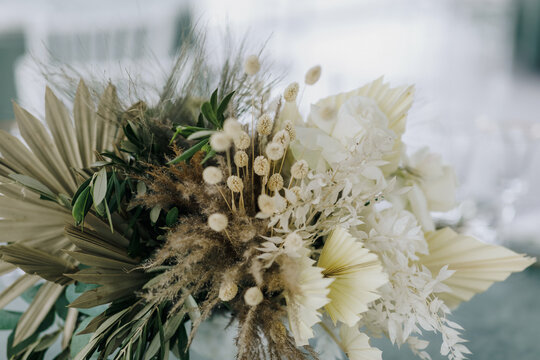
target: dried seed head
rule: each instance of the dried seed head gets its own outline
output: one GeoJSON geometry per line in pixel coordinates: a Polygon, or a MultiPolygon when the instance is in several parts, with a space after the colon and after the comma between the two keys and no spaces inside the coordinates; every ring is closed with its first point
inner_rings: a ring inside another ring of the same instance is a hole
{"type": "Polygon", "coordinates": [[[243,130],[241,124],[234,118],[229,118],[225,120],[223,127],[224,132],[231,138],[233,139],[239,135],[243,130]]]}
{"type": "Polygon", "coordinates": [[[259,117],[257,124],[257,132],[261,135],[268,135],[272,132],[273,124],[273,120],[270,114],[266,113],[259,117]]]}
{"type": "Polygon", "coordinates": [[[211,229],[217,232],[221,232],[221,231],[225,230],[228,224],[228,220],[226,216],[220,213],[216,213],[211,215],[208,217],[208,224],[211,229]]]}
{"type": "Polygon", "coordinates": [[[217,152],[223,152],[229,149],[231,145],[231,139],[226,133],[222,132],[216,132],[211,136],[210,140],[210,144],[212,148],[213,149],[217,152]]]}
{"type": "Polygon", "coordinates": [[[258,205],[261,212],[267,215],[272,215],[275,211],[275,206],[274,199],[271,197],[265,194],[261,194],[258,198],[258,205]]]}
{"type": "Polygon", "coordinates": [[[263,156],[259,156],[255,158],[254,163],[254,171],[257,175],[261,176],[264,176],[268,174],[270,170],[270,165],[268,160],[263,156]]]}
{"type": "Polygon", "coordinates": [[[321,67],[320,65],[316,65],[311,68],[306,72],[305,77],[305,83],[308,85],[313,85],[320,79],[321,73],[321,67]]]}
{"type": "Polygon", "coordinates": [[[288,132],[284,129],[277,132],[274,136],[272,141],[280,144],[285,148],[289,145],[290,141],[290,137],[288,132]]]}
{"type": "Polygon", "coordinates": [[[288,85],[284,91],[284,92],[283,96],[287,103],[288,102],[295,102],[299,91],[299,84],[296,82],[294,82],[289,85],[288,85]]]}
{"type": "Polygon", "coordinates": [[[286,236],[283,246],[286,253],[297,253],[303,246],[303,240],[301,236],[296,233],[291,233],[286,236]]]}
{"type": "Polygon", "coordinates": [[[238,152],[237,150],[234,156],[234,161],[235,165],[239,167],[243,167],[247,166],[249,157],[248,156],[246,152],[242,150],[239,150],[238,152]]]}
{"type": "Polygon", "coordinates": [[[271,176],[268,181],[268,189],[271,191],[280,191],[283,187],[284,182],[283,178],[280,174],[276,173],[271,176]]]}
{"type": "Polygon", "coordinates": [[[241,178],[237,176],[233,175],[231,176],[229,176],[227,180],[227,185],[231,191],[232,191],[236,193],[241,192],[243,189],[243,182],[241,178]]]}
{"type": "Polygon", "coordinates": [[[255,55],[251,55],[246,58],[244,65],[244,72],[248,75],[254,75],[259,71],[261,66],[258,57],[255,55]]]}
{"type": "Polygon", "coordinates": [[[276,161],[282,158],[284,154],[284,148],[281,144],[274,142],[272,142],[266,146],[266,154],[270,160],[276,161]]]}
{"type": "Polygon", "coordinates": [[[302,179],[306,177],[308,173],[309,169],[308,163],[304,160],[299,160],[292,165],[291,170],[291,176],[295,179],[302,179]]]}
{"type": "Polygon", "coordinates": [[[234,138],[234,143],[237,149],[244,150],[246,149],[250,146],[251,140],[250,136],[244,131],[242,131],[235,137],[234,138]]]}
{"type": "Polygon", "coordinates": [[[251,306],[255,306],[261,303],[263,299],[263,295],[261,291],[258,287],[251,287],[245,292],[244,296],[244,300],[247,305],[251,306]]]}
{"type": "Polygon", "coordinates": [[[284,122],[284,129],[288,132],[290,140],[291,141],[295,140],[296,138],[296,130],[292,121],[288,120],[284,122]]]}
{"type": "Polygon", "coordinates": [[[212,185],[218,184],[218,183],[222,181],[223,177],[223,175],[220,169],[216,167],[212,166],[207,166],[203,171],[203,179],[207,184],[212,185]]]}
{"type": "Polygon", "coordinates": [[[236,294],[237,296],[238,289],[237,285],[234,282],[226,280],[221,283],[219,291],[219,298],[223,301],[229,301],[235,298],[236,294]]]}

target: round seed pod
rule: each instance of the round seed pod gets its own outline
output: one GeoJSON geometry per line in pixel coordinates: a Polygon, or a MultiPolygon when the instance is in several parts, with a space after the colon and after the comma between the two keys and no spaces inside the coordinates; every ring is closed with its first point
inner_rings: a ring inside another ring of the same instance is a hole
{"type": "Polygon", "coordinates": [[[236,152],[234,156],[234,162],[236,166],[240,167],[244,167],[248,165],[249,158],[246,152],[242,150],[240,150],[236,152]]]}
{"type": "Polygon", "coordinates": [[[235,175],[231,175],[233,176],[229,176],[227,180],[227,185],[232,192],[238,193],[242,191],[243,189],[243,182],[241,178],[235,175]]]}
{"type": "Polygon", "coordinates": [[[264,176],[268,174],[270,170],[270,165],[268,160],[263,156],[259,156],[255,158],[254,163],[254,171],[257,175],[261,176],[264,176]]]}
{"type": "Polygon", "coordinates": [[[219,183],[223,180],[223,175],[220,169],[216,167],[212,166],[207,166],[203,171],[203,179],[206,183],[210,185],[214,185],[219,183]]]}
{"type": "Polygon", "coordinates": [[[268,189],[271,191],[278,191],[282,189],[283,187],[284,182],[283,178],[280,174],[276,173],[271,176],[268,181],[268,189]]]}
{"type": "Polygon", "coordinates": [[[267,135],[271,134],[274,122],[270,114],[266,113],[259,117],[257,124],[257,132],[261,135],[267,135]]]}
{"type": "Polygon", "coordinates": [[[264,297],[261,291],[258,287],[251,287],[245,292],[244,296],[244,300],[247,305],[251,306],[255,306],[261,303],[264,297]]]}
{"type": "Polygon", "coordinates": [[[211,215],[210,215],[208,219],[208,224],[211,229],[217,232],[221,232],[221,231],[225,230],[228,224],[228,220],[226,216],[223,214],[219,213],[215,213],[211,215]]]}

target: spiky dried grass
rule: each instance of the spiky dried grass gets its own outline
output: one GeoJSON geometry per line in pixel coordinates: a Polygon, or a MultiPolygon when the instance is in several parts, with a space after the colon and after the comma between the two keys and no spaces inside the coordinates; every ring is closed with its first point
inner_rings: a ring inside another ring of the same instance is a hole
{"type": "MultiPolygon", "coordinates": [[[[170,302],[172,306],[169,312],[170,316],[185,312],[184,302],[191,296],[197,300],[201,316],[194,320],[190,341],[201,322],[208,318],[220,304],[219,290],[223,281],[234,282],[242,290],[228,303],[239,323],[239,330],[236,342],[238,349],[238,359],[302,359],[307,357],[305,352],[297,348],[282,322],[285,315],[282,304],[283,280],[278,266],[264,268],[257,258],[261,237],[269,233],[267,220],[259,219],[241,212],[231,212],[221,193],[228,193],[225,184],[209,185],[202,180],[203,165],[201,161],[204,154],[200,151],[188,162],[166,165],[149,165],[145,175],[138,177],[146,183],[148,191],[134,200],[135,204],[151,208],[157,205],[164,209],[179,208],[179,222],[167,232],[165,242],[143,266],[146,270],[167,269],[157,276],[141,295],[150,303],[170,302]],[[265,295],[265,301],[252,308],[243,301],[244,290],[257,285],[265,295]],[[228,214],[228,224],[225,231],[216,232],[207,225],[207,218],[214,213],[228,214]]],[[[226,173],[225,160],[220,156],[216,156],[213,164],[226,173]]],[[[180,154],[182,150],[174,149],[176,154],[180,154]]]]}

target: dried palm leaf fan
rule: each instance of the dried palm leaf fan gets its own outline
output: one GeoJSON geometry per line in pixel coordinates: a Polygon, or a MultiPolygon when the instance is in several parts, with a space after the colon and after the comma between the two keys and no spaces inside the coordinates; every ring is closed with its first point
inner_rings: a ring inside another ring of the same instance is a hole
{"type": "MultiPolygon", "coordinates": [[[[34,334],[55,303],[69,279],[61,274],[72,272],[76,262],[62,251],[74,248],[63,232],[65,224],[72,223],[69,202],[77,190],[85,170],[90,168],[97,160],[96,153],[113,150],[119,127],[117,114],[118,108],[115,89],[111,84],[102,95],[97,110],[86,85],[81,81],[77,91],[72,119],[63,103],[48,88],[46,92],[46,120],[50,134],[41,122],[25,110],[14,104],[15,117],[25,144],[10,134],[0,130],[0,231],[10,243],[1,248],[3,274],[19,267],[27,272],[0,294],[0,304],[5,305],[35,285],[39,278],[31,274],[38,274],[48,281],[40,287],[33,301],[18,322],[13,342],[14,346],[27,339],[34,334]]],[[[72,334],[65,333],[65,344],[72,334]]]]}

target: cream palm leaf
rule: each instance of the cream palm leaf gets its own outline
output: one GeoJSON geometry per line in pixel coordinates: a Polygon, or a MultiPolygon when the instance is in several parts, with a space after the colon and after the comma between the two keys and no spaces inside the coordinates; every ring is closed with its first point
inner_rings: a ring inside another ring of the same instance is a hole
{"type": "Polygon", "coordinates": [[[459,234],[448,228],[427,233],[426,238],[429,248],[429,254],[421,257],[418,261],[436,275],[443,266],[448,265],[448,269],[456,272],[444,282],[453,291],[449,293],[440,293],[439,296],[449,307],[453,308],[463,301],[468,301],[476,294],[485,291],[495,282],[505,280],[512,272],[519,272],[534,263],[535,259],[514,252],[501,246],[483,243],[472,237],[459,234]]]}
{"type": "MultiPolygon", "coordinates": [[[[4,306],[36,283],[38,279],[34,274],[48,255],[39,256],[40,252],[59,258],[57,262],[73,262],[63,251],[73,246],[64,234],[64,225],[72,221],[71,212],[66,202],[74,195],[81,178],[78,174],[91,166],[96,160],[96,152],[111,151],[118,132],[117,110],[118,106],[115,88],[110,84],[101,96],[97,112],[91,94],[82,80],[76,92],[72,120],[65,105],[47,88],[45,98],[46,126],[19,105],[14,104],[14,113],[24,142],[4,131],[0,131],[0,233],[9,245],[3,247],[3,259],[10,261],[0,263],[0,273],[9,272],[20,265],[31,273],[22,276],[0,294],[0,305],[4,306]],[[10,250],[21,250],[25,247],[37,250],[23,260],[18,256],[7,255],[10,250]],[[41,200],[38,189],[57,196],[58,202],[41,200]],[[15,249],[9,248],[16,245],[15,249]]],[[[27,310],[20,319],[16,331],[14,343],[18,343],[34,333],[63,290],[63,285],[47,282],[39,291],[27,310]]],[[[71,323],[65,335],[70,336],[71,323]]],[[[70,319],[77,319],[71,313],[70,319]]]]}
{"type": "Polygon", "coordinates": [[[322,275],[335,280],[330,284],[329,303],[324,307],[335,324],[338,320],[350,326],[358,323],[360,314],[368,310],[368,304],[380,297],[377,289],[386,283],[388,279],[376,254],[372,253],[345,230],[338,226],[327,238],[319,259],[317,266],[324,269],[322,275]]]}

